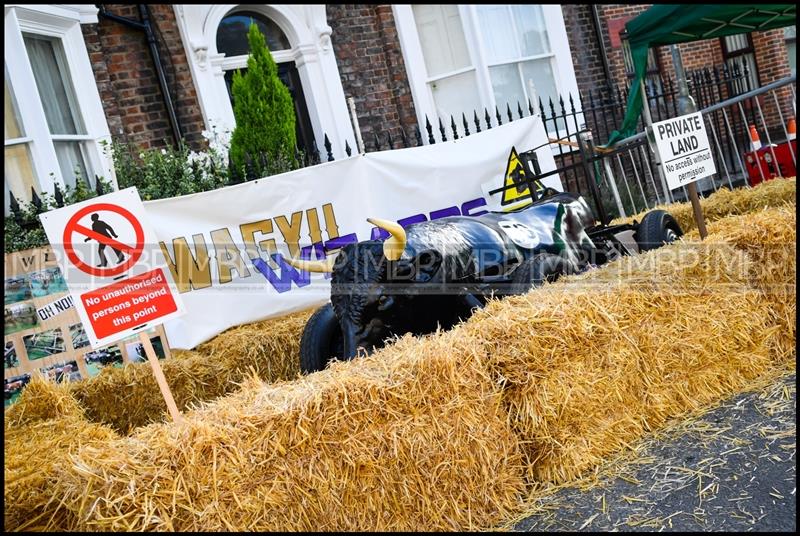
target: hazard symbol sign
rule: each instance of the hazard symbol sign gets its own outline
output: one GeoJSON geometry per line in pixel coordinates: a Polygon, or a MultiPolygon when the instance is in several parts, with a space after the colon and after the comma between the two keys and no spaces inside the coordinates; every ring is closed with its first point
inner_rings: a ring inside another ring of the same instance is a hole
{"type": "MultiPolygon", "coordinates": [[[[502,193],[501,205],[506,206],[524,199],[531,200],[529,184],[525,169],[514,147],[512,147],[508,160],[505,177],[504,186],[502,193]]],[[[537,184],[537,190],[543,189],[542,184],[537,184]]]]}
{"type": "MultiPolygon", "coordinates": [[[[501,175],[497,175],[491,181],[481,184],[481,188],[489,203],[487,204],[493,211],[507,212],[521,208],[532,203],[530,188],[534,187],[538,198],[544,189],[542,181],[535,177],[532,171],[523,164],[514,146],[512,146],[505,168],[505,172],[501,175]]],[[[551,182],[555,183],[560,191],[560,181],[556,175],[551,182]]]]}
{"type": "Polygon", "coordinates": [[[135,188],[130,188],[45,213],[40,217],[92,347],[97,348],[162,323],[184,312],[183,304],[159,246],[158,238],[147,223],[147,214],[135,188]]]}

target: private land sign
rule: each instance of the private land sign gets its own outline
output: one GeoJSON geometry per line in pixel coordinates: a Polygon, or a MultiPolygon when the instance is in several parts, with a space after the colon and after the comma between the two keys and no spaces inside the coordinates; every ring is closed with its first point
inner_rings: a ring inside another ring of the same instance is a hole
{"type": "Polygon", "coordinates": [[[668,186],[672,190],[716,173],[715,165],[713,160],[702,114],[698,112],[655,123],[652,126],[657,149],[659,153],[668,186]]]}
{"type": "Polygon", "coordinates": [[[129,188],[43,214],[40,217],[87,335],[92,348],[97,348],[160,324],[183,313],[184,308],[160,248],[158,238],[148,223],[143,205],[135,188],[129,188]]]}

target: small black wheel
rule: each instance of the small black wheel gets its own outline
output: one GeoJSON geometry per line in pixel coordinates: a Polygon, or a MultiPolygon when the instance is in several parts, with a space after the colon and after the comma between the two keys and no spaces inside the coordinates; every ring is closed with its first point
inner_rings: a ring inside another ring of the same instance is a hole
{"type": "Polygon", "coordinates": [[[541,287],[546,281],[549,282],[555,281],[559,276],[574,273],[575,271],[573,264],[568,260],[558,255],[547,253],[540,253],[531,258],[524,261],[517,267],[513,275],[511,289],[511,294],[522,294],[533,288],[541,287]]]}
{"type": "Polygon", "coordinates": [[[334,357],[341,358],[344,352],[344,343],[339,323],[332,306],[329,302],[317,310],[308,320],[302,334],[300,348],[300,370],[305,374],[322,370],[326,367],[328,362],[334,357]]]}
{"type": "Polygon", "coordinates": [[[645,215],[638,227],[635,236],[640,251],[646,251],[658,248],[665,244],[670,244],[684,234],[677,221],[670,214],[663,210],[653,210],[645,215]]]}

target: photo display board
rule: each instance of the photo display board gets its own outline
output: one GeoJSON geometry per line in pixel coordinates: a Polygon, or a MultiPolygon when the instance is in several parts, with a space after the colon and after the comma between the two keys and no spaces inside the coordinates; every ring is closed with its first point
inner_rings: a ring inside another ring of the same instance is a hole
{"type": "MultiPolygon", "coordinates": [[[[37,372],[54,381],[76,381],[96,376],[104,367],[121,367],[126,363],[143,362],[147,360],[137,334],[95,350],[92,349],[51,248],[45,247],[5,254],[4,331],[4,386],[6,406],[18,398],[24,387],[37,372]]],[[[159,325],[147,331],[159,359],[169,359],[171,354],[163,327],[159,325]]]]}

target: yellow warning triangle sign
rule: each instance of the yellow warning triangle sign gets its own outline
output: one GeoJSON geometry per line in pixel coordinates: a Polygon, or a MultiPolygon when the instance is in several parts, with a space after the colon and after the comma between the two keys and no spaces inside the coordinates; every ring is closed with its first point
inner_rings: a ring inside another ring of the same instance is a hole
{"type": "MultiPolygon", "coordinates": [[[[531,198],[527,173],[514,147],[512,147],[508,160],[502,195],[501,206],[515,203],[521,200],[526,200],[531,201],[531,198]]],[[[537,191],[542,190],[542,185],[537,181],[535,181],[537,191]]]]}

